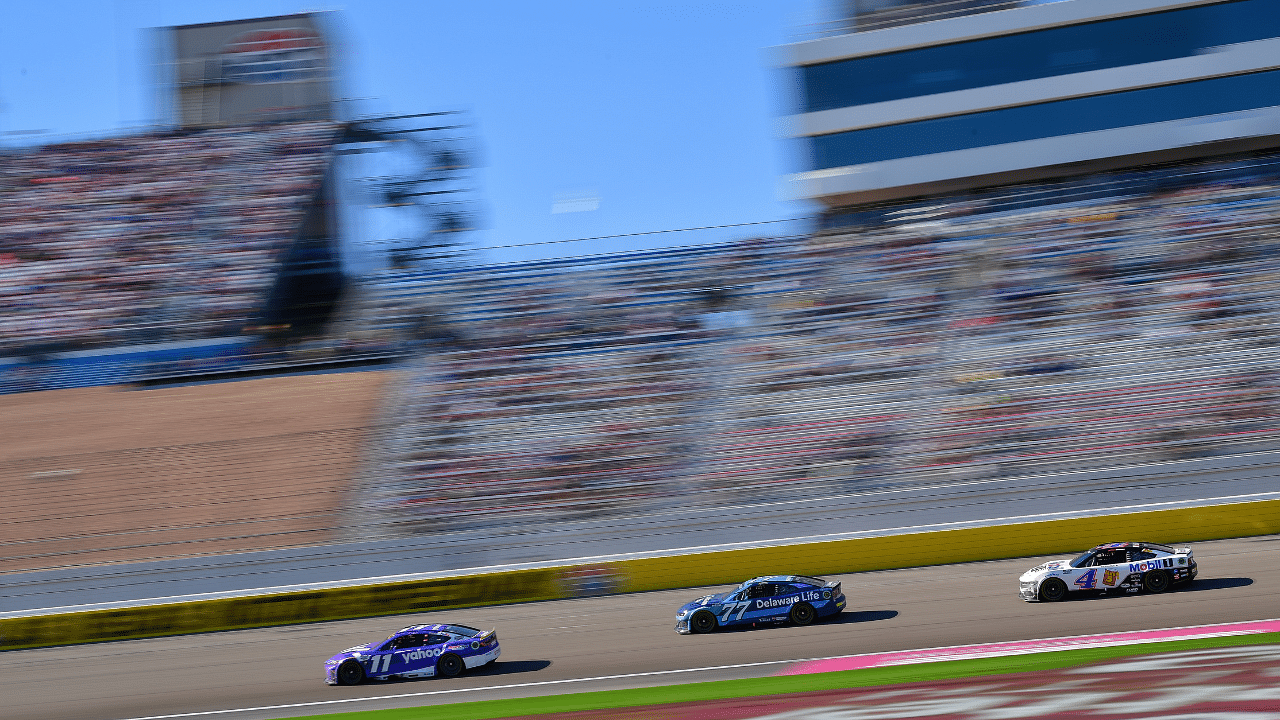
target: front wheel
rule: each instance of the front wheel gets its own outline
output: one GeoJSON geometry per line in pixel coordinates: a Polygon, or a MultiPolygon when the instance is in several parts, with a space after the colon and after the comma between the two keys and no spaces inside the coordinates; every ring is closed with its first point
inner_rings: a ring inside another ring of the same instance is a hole
{"type": "Polygon", "coordinates": [[[703,634],[711,632],[715,630],[718,624],[716,617],[709,611],[703,610],[694,614],[690,621],[690,629],[695,633],[703,634]]]}
{"type": "Polygon", "coordinates": [[[1143,577],[1143,585],[1144,589],[1151,593],[1161,593],[1168,589],[1171,583],[1168,573],[1162,570],[1157,570],[1146,573],[1143,577]]]}
{"type": "Polygon", "coordinates": [[[340,665],[336,673],[338,685],[357,685],[365,679],[365,673],[363,668],[359,663],[354,660],[347,660],[340,665]]]}
{"type": "Polygon", "coordinates": [[[1039,592],[1041,600],[1048,602],[1054,602],[1064,600],[1068,592],[1068,588],[1064,582],[1057,578],[1049,578],[1042,583],[1039,592]]]}
{"type": "Polygon", "coordinates": [[[803,626],[811,624],[814,620],[816,616],[814,609],[808,603],[800,603],[793,606],[790,612],[790,618],[792,623],[798,626],[803,626]]]}

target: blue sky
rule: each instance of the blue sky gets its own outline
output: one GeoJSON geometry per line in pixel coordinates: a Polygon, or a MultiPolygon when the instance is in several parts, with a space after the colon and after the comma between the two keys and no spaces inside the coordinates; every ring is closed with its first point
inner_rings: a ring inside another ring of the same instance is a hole
{"type": "MultiPolygon", "coordinates": [[[[341,94],[358,99],[363,112],[405,113],[460,108],[474,124],[484,166],[477,179],[485,226],[472,237],[477,246],[500,246],[679,228],[769,221],[811,214],[811,205],[782,199],[781,176],[799,169],[798,147],[780,137],[778,120],[794,102],[788,75],[775,67],[769,48],[796,39],[827,14],[826,0],[718,2],[710,0],[632,3],[572,2],[361,2],[344,6],[282,1],[178,3],[155,0],[7,4],[0,38],[0,143],[27,142],[35,129],[57,134],[116,132],[147,125],[157,116],[152,43],[146,28],[318,10],[336,10],[346,69],[341,94]],[[581,211],[552,213],[556,201],[583,197],[599,199],[560,206],[581,211]]],[[[491,251],[490,259],[507,260],[692,243],[768,232],[751,228],[716,232],[682,233],[491,251]]]]}

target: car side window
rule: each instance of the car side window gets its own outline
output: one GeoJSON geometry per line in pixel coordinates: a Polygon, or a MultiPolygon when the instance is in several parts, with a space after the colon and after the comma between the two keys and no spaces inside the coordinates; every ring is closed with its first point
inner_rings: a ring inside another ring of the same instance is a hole
{"type": "Polygon", "coordinates": [[[1133,562],[1151,559],[1156,557],[1156,553],[1143,549],[1136,549],[1134,550],[1130,550],[1129,559],[1132,563],[1133,562]]]}
{"type": "Polygon", "coordinates": [[[426,645],[433,645],[445,643],[452,639],[449,635],[431,633],[426,637],[426,645]]]}
{"type": "Polygon", "coordinates": [[[419,647],[423,645],[424,636],[421,632],[404,635],[394,640],[391,649],[405,649],[419,647]]]}
{"type": "Polygon", "coordinates": [[[1094,559],[1094,564],[1098,566],[1118,564],[1126,562],[1126,553],[1123,549],[1116,551],[1107,551],[1098,553],[1094,559]]]}
{"type": "Polygon", "coordinates": [[[745,597],[745,599],[753,599],[767,597],[771,594],[771,590],[772,584],[768,583],[757,583],[749,588],[745,597]]]}

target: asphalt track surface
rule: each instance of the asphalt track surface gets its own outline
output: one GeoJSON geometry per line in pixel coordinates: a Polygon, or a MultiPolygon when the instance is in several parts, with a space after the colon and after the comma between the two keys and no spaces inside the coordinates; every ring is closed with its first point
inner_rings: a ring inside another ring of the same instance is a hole
{"type": "Polygon", "coordinates": [[[1275,598],[1280,590],[1280,535],[1195,544],[1202,575],[1193,586],[1161,595],[1129,595],[1076,599],[1056,604],[1027,604],[1016,598],[1016,575],[1043,559],[1030,558],[840,576],[851,605],[841,618],[807,627],[776,626],[683,637],[673,633],[675,607],[716,587],[516,605],[257,630],[0,653],[0,696],[4,718],[108,720],[200,713],[206,718],[272,718],[771,675],[780,672],[791,660],[899,650],[1268,619],[1278,616],[1275,598]],[[329,687],[322,683],[322,662],[333,653],[415,622],[455,621],[497,630],[504,653],[493,667],[456,678],[371,683],[355,687],[329,687]],[[279,705],[266,711],[212,712],[279,705]]]}
{"type": "Polygon", "coordinates": [[[1280,453],[1269,452],[1108,470],[984,480],[946,480],[899,488],[861,489],[814,498],[770,502],[746,501],[713,508],[686,507],[679,502],[628,517],[506,528],[482,528],[433,533],[415,537],[220,556],[0,574],[0,614],[53,608],[143,601],[147,599],[388,576],[706,546],[828,535],[879,535],[1036,520],[1073,515],[1149,510],[1261,493],[1276,497],[1280,453]]]}

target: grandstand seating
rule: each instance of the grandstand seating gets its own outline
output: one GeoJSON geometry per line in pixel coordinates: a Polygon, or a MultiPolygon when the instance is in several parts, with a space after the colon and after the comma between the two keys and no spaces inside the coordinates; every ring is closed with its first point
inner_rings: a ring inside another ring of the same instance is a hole
{"type": "Polygon", "coordinates": [[[388,520],[416,530],[591,517],[650,508],[801,497],[909,482],[1063,471],[1276,448],[1278,238],[1280,158],[1266,157],[1136,171],[881,208],[874,222],[830,228],[808,237],[432,272],[391,271],[369,283],[367,313],[385,328],[408,331],[433,318],[420,355],[395,392],[384,466],[372,501],[388,520]]]}
{"type": "Polygon", "coordinates": [[[160,133],[10,151],[0,156],[0,307],[0,356],[31,352],[31,347],[64,350],[234,335],[260,309],[281,253],[296,236],[305,206],[314,196],[327,164],[336,129],[332,123],[308,122],[177,133],[160,133]]]}

